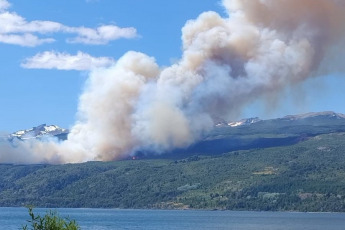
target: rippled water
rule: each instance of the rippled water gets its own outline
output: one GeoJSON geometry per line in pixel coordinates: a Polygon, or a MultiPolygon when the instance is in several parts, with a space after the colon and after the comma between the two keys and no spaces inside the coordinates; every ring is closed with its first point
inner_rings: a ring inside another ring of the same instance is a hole
{"type": "MultiPolygon", "coordinates": [[[[257,212],[219,211],[198,211],[190,210],[186,211],[174,210],[131,210],[109,209],[57,209],[58,213],[63,217],[68,217],[72,219],[76,219],[83,230],[108,230],[112,229],[129,230],[139,229],[158,230],[165,230],[182,229],[193,230],[214,229],[221,230],[225,229],[244,230],[299,230],[322,230],[329,229],[336,230],[345,229],[345,213],[306,213],[284,212],[257,212]]],[[[26,222],[25,220],[29,219],[27,209],[23,208],[0,208],[0,229],[13,230],[20,229],[26,222]]],[[[35,209],[35,212],[42,214],[46,213],[46,209],[35,209]]]]}

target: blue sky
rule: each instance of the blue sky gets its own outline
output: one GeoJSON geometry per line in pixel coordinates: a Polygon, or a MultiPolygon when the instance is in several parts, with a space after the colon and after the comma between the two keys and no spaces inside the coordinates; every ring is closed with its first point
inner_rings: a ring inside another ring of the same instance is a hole
{"type": "MultiPolygon", "coordinates": [[[[160,66],[167,66],[181,57],[181,29],[188,19],[195,19],[201,12],[213,10],[224,16],[224,11],[218,0],[183,0],[168,1],[148,0],[144,1],[136,0],[75,0],[71,1],[63,0],[32,0],[28,1],[18,0],[0,0],[0,11],[3,28],[0,32],[0,63],[1,67],[0,76],[0,130],[11,132],[45,123],[54,124],[67,128],[73,125],[76,115],[79,95],[87,78],[89,66],[109,66],[127,51],[132,50],[143,52],[154,57],[160,66]],[[72,62],[77,59],[84,62],[72,62]],[[46,61],[55,59],[53,63],[46,61]]],[[[263,102],[256,102],[246,108],[242,117],[256,116],[267,118],[305,112],[330,110],[345,113],[344,103],[345,99],[344,78],[340,74],[309,80],[296,90],[287,91],[278,102],[275,110],[267,110],[263,102]]]]}

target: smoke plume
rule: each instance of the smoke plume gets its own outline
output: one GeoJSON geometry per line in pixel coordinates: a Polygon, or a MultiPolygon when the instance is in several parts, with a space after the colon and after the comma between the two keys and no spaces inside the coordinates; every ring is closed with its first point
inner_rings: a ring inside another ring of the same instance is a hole
{"type": "MultiPolygon", "coordinates": [[[[229,17],[223,18],[215,12],[203,12],[197,19],[188,21],[182,30],[183,55],[175,65],[160,69],[153,58],[141,53],[130,51],[117,61],[115,65],[107,69],[100,69],[92,71],[80,99],[78,111],[78,120],[72,128],[67,141],[58,143],[53,141],[23,143],[16,152],[27,153],[28,162],[51,162],[55,163],[78,162],[93,160],[114,160],[124,158],[139,150],[148,150],[159,153],[175,148],[187,147],[214,127],[214,119],[219,117],[227,119],[237,115],[245,105],[269,92],[279,93],[281,89],[303,81],[308,78],[317,76],[320,71],[319,67],[327,62],[330,54],[336,55],[333,48],[344,41],[345,4],[339,0],[223,0],[223,4],[229,17]]],[[[21,161],[12,156],[3,159],[1,161],[21,161]]]]}

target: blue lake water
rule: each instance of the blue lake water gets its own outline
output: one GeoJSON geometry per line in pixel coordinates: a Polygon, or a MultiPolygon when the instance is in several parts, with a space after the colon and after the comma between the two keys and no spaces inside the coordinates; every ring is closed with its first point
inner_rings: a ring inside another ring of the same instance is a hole
{"type": "MultiPolygon", "coordinates": [[[[132,230],[137,229],[160,230],[173,230],[177,229],[198,230],[206,230],[214,229],[221,230],[225,229],[242,230],[325,230],[341,230],[345,229],[345,213],[307,213],[285,212],[249,212],[245,211],[241,212],[235,211],[202,211],[188,210],[184,211],[176,210],[131,210],[109,209],[56,209],[61,216],[77,220],[82,230],[132,230]]],[[[0,208],[0,229],[13,230],[17,230],[27,223],[29,216],[26,208],[0,208]]],[[[37,209],[36,208],[35,213],[46,214],[46,209],[37,209]]]]}

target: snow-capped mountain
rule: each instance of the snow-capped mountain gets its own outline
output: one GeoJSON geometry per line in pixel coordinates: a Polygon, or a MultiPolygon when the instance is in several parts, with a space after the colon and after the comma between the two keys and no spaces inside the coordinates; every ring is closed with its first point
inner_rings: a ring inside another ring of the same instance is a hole
{"type": "Polygon", "coordinates": [[[241,119],[243,120],[233,122],[229,122],[228,125],[228,126],[235,127],[244,125],[248,125],[261,121],[258,117],[254,117],[256,118],[241,119]]]}
{"type": "Polygon", "coordinates": [[[65,139],[69,131],[68,129],[64,129],[59,127],[60,126],[43,124],[36,127],[30,128],[32,129],[21,130],[13,133],[9,135],[9,139],[17,138],[23,140],[40,138],[52,136],[55,136],[61,139],[65,139]]]}
{"type": "Polygon", "coordinates": [[[260,121],[274,121],[278,122],[285,121],[283,122],[304,121],[312,121],[316,119],[320,120],[336,120],[345,119],[345,114],[338,113],[331,111],[326,111],[324,112],[312,112],[303,114],[293,115],[288,115],[281,118],[272,119],[268,120],[262,120],[257,117],[253,118],[244,119],[237,121],[227,122],[223,120],[217,120],[217,122],[216,126],[218,127],[222,127],[226,126],[235,127],[246,125],[248,125],[256,123],[260,121]]]}

